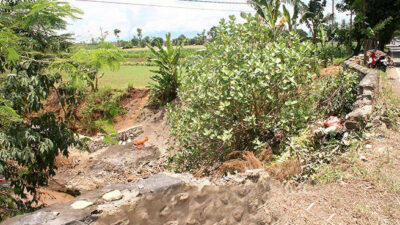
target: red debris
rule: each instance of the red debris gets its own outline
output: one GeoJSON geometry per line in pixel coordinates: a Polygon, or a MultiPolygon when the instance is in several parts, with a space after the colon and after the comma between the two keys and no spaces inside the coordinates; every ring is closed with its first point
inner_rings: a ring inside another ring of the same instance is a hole
{"type": "Polygon", "coordinates": [[[342,126],[341,122],[339,118],[335,116],[331,116],[324,122],[324,126],[327,127],[338,127],[336,128],[342,127],[342,126]]]}
{"type": "MultiPolygon", "coordinates": [[[[147,137],[145,137],[145,139],[141,141],[137,141],[136,139],[135,143],[136,145],[141,146],[142,145],[150,139],[147,137]]],[[[138,149],[140,150],[139,147],[138,149]]]]}

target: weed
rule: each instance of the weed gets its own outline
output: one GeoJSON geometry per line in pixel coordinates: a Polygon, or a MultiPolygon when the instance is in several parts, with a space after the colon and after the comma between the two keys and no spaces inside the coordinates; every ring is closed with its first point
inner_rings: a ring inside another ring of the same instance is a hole
{"type": "Polygon", "coordinates": [[[386,124],[386,125],[394,130],[398,130],[400,127],[399,119],[400,117],[400,100],[393,92],[392,87],[387,77],[387,73],[381,71],[380,73],[382,89],[380,93],[379,99],[379,103],[377,107],[381,109],[382,115],[382,119],[386,124]]]}
{"type": "Polygon", "coordinates": [[[83,120],[81,124],[85,132],[89,134],[95,134],[99,132],[107,134],[113,134],[117,132],[112,128],[112,124],[115,116],[121,114],[125,113],[126,111],[120,108],[118,101],[124,92],[111,89],[110,87],[105,87],[105,88],[96,92],[90,94],[87,98],[86,104],[82,110],[83,120]]]}
{"type": "Polygon", "coordinates": [[[320,171],[316,176],[316,181],[321,184],[326,184],[333,183],[338,181],[342,181],[345,176],[345,174],[341,169],[336,167],[336,166],[330,164],[326,164],[322,166],[321,165],[320,171]]]}

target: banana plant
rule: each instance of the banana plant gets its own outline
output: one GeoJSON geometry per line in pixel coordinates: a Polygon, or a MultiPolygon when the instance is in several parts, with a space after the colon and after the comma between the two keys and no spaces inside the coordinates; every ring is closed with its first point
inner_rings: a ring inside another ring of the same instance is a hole
{"type": "Polygon", "coordinates": [[[280,10],[281,2],[280,0],[249,0],[248,2],[250,3],[257,12],[257,14],[261,17],[263,21],[271,31],[273,40],[275,39],[282,29],[281,23],[277,24],[278,19],[280,18],[281,14],[280,10]]]}
{"type": "Polygon", "coordinates": [[[288,30],[291,31],[296,30],[298,24],[298,20],[300,13],[302,10],[304,6],[304,3],[299,0],[290,0],[286,2],[293,6],[293,13],[291,16],[289,10],[287,9],[285,5],[283,5],[283,15],[288,25],[288,30]]]}
{"type": "Polygon", "coordinates": [[[182,44],[179,42],[178,47],[174,48],[171,39],[171,35],[169,32],[166,36],[165,49],[159,41],[157,45],[158,50],[149,45],[148,46],[153,55],[148,60],[157,66],[159,70],[154,70],[155,75],[151,78],[154,82],[148,85],[152,92],[151,96],[154,106],[161,106],[173,100],[177,97],[177,90],[179,86],[179,79],[181,71],[179,60],[181,56],[182,44]]]}

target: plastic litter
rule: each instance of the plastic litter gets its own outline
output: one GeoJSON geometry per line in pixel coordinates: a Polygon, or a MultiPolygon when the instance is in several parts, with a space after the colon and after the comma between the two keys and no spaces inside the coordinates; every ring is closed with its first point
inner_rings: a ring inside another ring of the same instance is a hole
{"type": "Polygon", "coordinates": [[[325,128],[326,126],[325,133],[334,133],[338,131],[338,130],[342,128],[342,126],[341,122],[339,118],[335,116],[330,116],[324,123],[325,128]]]}
{"type": "Polygon", "coordinates": [[[324,122],[324,126],[329,128],[330,127],[335,127],[339,128],[343,126],[342,125],[341,122],[339,118],[335,116],[331,116],[324,122]]]}
{"type": "Polygon", "coordinates": [[[137,149],[140,150],[142,150],[143,146],[143,144],[149,140],[148,136],[147,138],[146,136],[145,139],[141,141],[135,141],[136,146],[137,144],[137,149]]]}

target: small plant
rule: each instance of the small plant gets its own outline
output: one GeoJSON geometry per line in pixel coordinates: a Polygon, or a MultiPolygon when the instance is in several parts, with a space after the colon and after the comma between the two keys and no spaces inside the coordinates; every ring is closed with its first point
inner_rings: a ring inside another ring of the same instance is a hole
{"type": "Polygon", "coordinates": [[[90,50],[82,49],[77,52],[72,56],[73,64],[75,64],[77,68],[72,75],[78,78],[86,81],[91,88],[92,92],[98,91],[98,82],[100,78],[104,75],[104,70],[109,70],[114,71],[119,69],[121,63],[125,60],[121,54],[121,50],[116,48],[113,44],[111,47],[108,43],[100,44],[99,48],[90,50]]]}
{"type": "Polygon", "coordinates": [[[89,134],[95,134],[99,132],[110,135],[114,135],[116,132],[112,126],[113,122],[115,116],[125,113],[126,111],[120,108],[118,101],[122,93],[111,89],[112,88],[105,88],[97,92],[91,93],[87,98],[85,106],[82,110],[83,120],[81,124],[85,132],[89,134]]]}
{"type": "Polygon", "coordinates": [[[383,72],[381,72],[381,77],[382,83],[384,87],[381,93],[380,100],[380,104],[377,106],[382,108],[382,114],[383,120],[386,124],[389,127],[395,130],[396,130],[400,129],[400,121],[399,123],[400,115],[400,99],[396,96],[393,93],[393,91],[390,83],[387,78],[387,74],[383,72]]]}
{"type": "Polygon", "coordinates": [[[174,100],[177,96],[177,90],[179,86],[179,81],[181,73],[180,65],[179,60],[181,56],[181,52],[182,46],[174,48],[171,39],[171,34],[169,33],[166,35],[165,50],[160,42],[156,44],[158,49],[148,46],[153,54],[153,56],[149,58],[149,61],[159,67],[157,71],[151,71],[157,73],[151,79],[155,82],[150,85],[151,93],[151,100],[154,106],[162,106],[174,100]]]}
{"type": "Polygon", "coordinates": [[[334,115],[343,117],[353,109],[353,103],[356,101],[359,78],[358,74],[346,72],[341,70],[339,73],[330,75],[322,78],[319,81],[315,95],[318,100],[318,105],[316,109],[323,116],[330,115],[334,115]]]}

